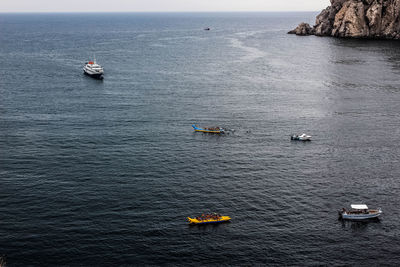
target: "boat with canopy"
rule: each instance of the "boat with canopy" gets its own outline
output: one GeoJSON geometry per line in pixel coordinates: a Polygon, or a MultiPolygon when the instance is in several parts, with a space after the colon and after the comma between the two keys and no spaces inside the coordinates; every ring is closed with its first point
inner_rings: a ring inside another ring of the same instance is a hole
{"type": "Polygon", "coordinates": [[[383,212],[380,208],[376,209],[369,209],[367,205],[363,204],[352,204],[351,206],[351,210],[346,210],[344,207],[343,209],[339,211],[339,216],[341,219],[352,220],[365,220],[379,217],[383,212]]]}

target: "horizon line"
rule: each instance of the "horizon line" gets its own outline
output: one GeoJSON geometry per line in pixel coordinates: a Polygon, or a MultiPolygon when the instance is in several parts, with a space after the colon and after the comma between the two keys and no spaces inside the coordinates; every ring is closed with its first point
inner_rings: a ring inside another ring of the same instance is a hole
{"type": "Polygon", "coordinates": [[[32,14],[55,13],[65,13],[63,14],[72,13],[111,13],[109,14],[116,13],[282,13],[286,12],[289,13],[312,12],[319,12],[322,10],[284,10],[254,11],[250,10],[246,11],[240,11],[234,10],[230,11],[226,10],[228,11],[0,11],[0,14],[32,14]]]}

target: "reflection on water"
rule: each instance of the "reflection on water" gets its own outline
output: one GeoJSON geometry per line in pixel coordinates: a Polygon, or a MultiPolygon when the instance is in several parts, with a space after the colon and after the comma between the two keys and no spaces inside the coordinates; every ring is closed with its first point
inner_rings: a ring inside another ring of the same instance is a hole
{"type": "Polygon", "coordinates": [[[339,219],[341,222],[342,228],[345,229],[351,229],[352,231],[361,232],[366,231],[369,225],[373,224],[380,225],[381,223],[380,219],[378,218],[375,218],[364,221],[355,221],[339,219]]]}
{"type": "MultiPolygon", "coordinates": [[[[332,39],[332,43],[331,50],[333,58],[333,63],[338,64],[358,65],[358,67],[374,69],[379,76],[382,70],[383,69],[377,69],[382,61],[392,67],[392,71],[399,73],[400,71],[400,47],[398,41],[390,40],[376,40],[354,39],[345,39],[339,38],[337,39],[332,39]],[[334,60],[335,56],[339,59],[334,60]],[[361,65],[364,63],[370,65],[361,65]]],[[[380,81],[384,83],[384,80],[380,81]]]]}

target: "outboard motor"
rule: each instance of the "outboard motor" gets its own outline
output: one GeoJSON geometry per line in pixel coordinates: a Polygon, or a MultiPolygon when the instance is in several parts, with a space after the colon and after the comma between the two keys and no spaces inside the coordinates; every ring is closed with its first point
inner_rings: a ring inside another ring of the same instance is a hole
{"type": "Polygon", "coordinates": [[[338,210],[338,211],[338,215],[341,219],[343,212],[344,211],[338,210]]]}
{"type": "Polygon", "coordinates": [[[343,212],[344,214],[346,211],[345,207],[344,209],[343,207],[342,210],[338,210],[339,219],[342,219],[343,212]]]}

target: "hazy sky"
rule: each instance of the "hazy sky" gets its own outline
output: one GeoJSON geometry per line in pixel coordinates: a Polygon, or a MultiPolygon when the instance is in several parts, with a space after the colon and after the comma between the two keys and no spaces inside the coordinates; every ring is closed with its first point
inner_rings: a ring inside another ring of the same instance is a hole
{"type": "Polygon", "coordinates": [[[329,0],[236,0],[0,0],[0,12],[108,12],[117,12],[121,11],[128,12],[159,11],[319,11],[329,5],[329,0]]]}

